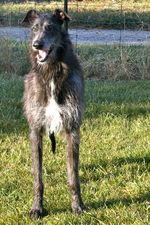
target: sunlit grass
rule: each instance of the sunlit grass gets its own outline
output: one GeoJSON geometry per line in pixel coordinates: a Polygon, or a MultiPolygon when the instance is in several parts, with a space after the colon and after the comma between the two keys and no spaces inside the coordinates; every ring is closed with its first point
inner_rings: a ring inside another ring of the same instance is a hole
{"type": "MultiPolygon", "coordinates": [[[[149,29],[149,22],[150,18],[149,11],[150,13],[149,1],[113,1],[109,0],[101,2],[97,0],[95,1],[70,2],[68,4],[68,10],[70,15],[72,19],[70,23],[70,27],[82,27],[93,28],[97,27],[102,28],[121,28],[123,29],[128,28],[145,29],[149,29]]],[[[63,1],[53,1],[49,3],[45,2],[39,3],[30,2],[32,3],[19,3],[21,4],[6,3],[0,4],[0,23],[3,25],[22,25],[21,22],[27,11],[34,8],[41,12],[48,12],[52,11],[57,8],[64,8],[63,1]]]]}
{"type": "Polygon", "coordinates": [[[69,193],[66,180],[66,159],[65,144],[60,137],[57,140],[57,148],[55,157],[51,152],[49,139],[45,137],[44,144],[44,164],[43,171],[45,187],[44,207],[47,211],[46,216],[41,221],[30,221],[28,213],[32,203],[32,186],[31,163],[31,155],[28,138],[28,126],[22,114],[22,105],[21,101],[23,90],[23,78],[15,77],[8,80],[0,79],[0,152],[1,162],[0,169],[1,173],[0,186],[0,224],[70,224],[141,224],[149,224],[150,219],[149,215],[150,187],[150,159],[149,155],[150,147],[150,128],[149,124],[150,120],[150,81],[121,81],[119,82],[85,81],[85,97],[86,103],[85,118],[81,130],[80,163],[80,172],[82,192],[85,203],[88,209],[84,214],[78,216],[71,213],[69,193]]]}

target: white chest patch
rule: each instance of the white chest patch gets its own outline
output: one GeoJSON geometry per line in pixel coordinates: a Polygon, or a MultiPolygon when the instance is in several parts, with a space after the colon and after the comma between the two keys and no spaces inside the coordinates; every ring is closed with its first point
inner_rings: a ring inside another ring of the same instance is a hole
{"type": "Polygon", "coordinates": [[[48,133],[59,133],[62,129],[63,126],[62,121],[61,115],[62,111],[61,107],[59,106],[55,100],[54,96],[53,92],[54,94],[55,87],[53,81],[51,83],[51,98],[48,104],[45,109],[46,125],[46,129],[48,133]]]}

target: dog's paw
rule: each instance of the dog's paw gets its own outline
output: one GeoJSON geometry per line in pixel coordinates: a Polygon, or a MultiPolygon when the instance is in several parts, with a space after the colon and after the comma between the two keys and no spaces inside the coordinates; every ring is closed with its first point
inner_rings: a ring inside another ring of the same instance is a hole
{"type": "Polygon", "coordinates": [[[76,203],[72,203],[72,211],[77,214],[80,214],[86,210],[86,209],[83,203],[80,204],[76,203]]]}
{"type": "Polygon", "coordinates": [[[31,209],[30,213],[28,214],[30,214],[30,218],[33,219],[38,219],[42,218],[43,213],[42,210],[35,209],[31,209]]]}

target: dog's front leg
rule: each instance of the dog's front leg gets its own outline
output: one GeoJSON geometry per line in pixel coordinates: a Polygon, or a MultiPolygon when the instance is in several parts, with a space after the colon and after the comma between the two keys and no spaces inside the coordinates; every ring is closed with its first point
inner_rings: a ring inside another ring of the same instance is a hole
{"type": "Polygon", "coordinates": [[[84,205],[82,201],[80,189],[79,171],[79,141],[80,143],[79,131],[74,131],[76,132],[67,133],[67,165],[68,181],[70,188],[72,200],[72,208],[73,212],[77,213],[81,213],[84,209],[84,205]]]}
{"type": "Polygon", "coordinates": [[[32,129],[30,136],[31,145],[32,153],[32,165],[34,180],[33,190],[34,192],[34,198],[32,207],[30,213],[30,217],[33,218],[39,218],[42,216],[43,210],[43,192],[42,173],[42,136],[41,136],[39,131],[33,130],[32,129]]]}

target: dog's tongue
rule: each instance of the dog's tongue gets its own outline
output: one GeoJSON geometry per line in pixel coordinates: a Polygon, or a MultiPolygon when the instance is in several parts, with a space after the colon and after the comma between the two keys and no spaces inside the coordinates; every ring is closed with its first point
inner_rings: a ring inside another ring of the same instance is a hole
{"type": "Polygon", "coordinates": [[[39,50],[37,56],[38,60],[42,61],[43,60],[45,59],[47,55],[47,51],[41,50],[39,50]]]}

